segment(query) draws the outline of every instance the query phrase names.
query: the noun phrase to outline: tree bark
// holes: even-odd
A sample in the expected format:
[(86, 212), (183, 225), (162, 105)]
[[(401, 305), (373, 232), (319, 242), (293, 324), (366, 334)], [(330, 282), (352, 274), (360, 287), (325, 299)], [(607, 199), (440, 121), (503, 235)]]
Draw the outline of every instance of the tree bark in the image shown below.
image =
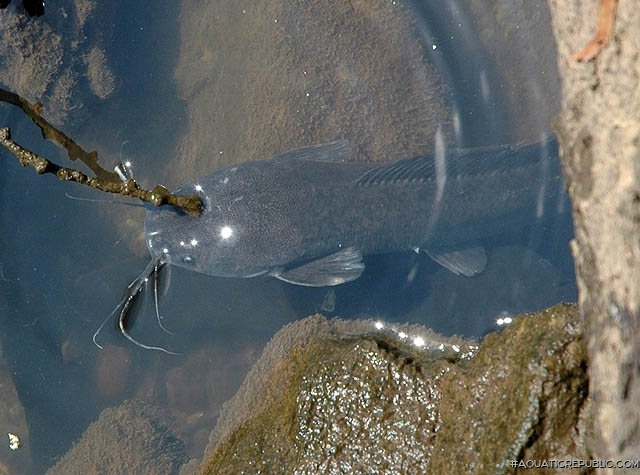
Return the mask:
[[(579, 303), (585, 326), (589, 357), (589, 390), (594, 404), (592, 448), (596, 459), (621, 460), (640, 460), (640, 128), (640, 11), (636, 2), (621, 0), (618, 6), (614, 32), (609, 44), (591, 62), (579, 63), (572, 56), (593, 36), (598, 20), (599, 0), (579, 1), (549, 0), (558, 50), (558, 64), (563, 83), (562, 110), (555, 126), (561, 144), (563, 166), (573, 206), (575, 238), (572, 244), (579, 290)], [(603, 467), (598, 473), (638, 473), (636, 468), (617, 470)]]

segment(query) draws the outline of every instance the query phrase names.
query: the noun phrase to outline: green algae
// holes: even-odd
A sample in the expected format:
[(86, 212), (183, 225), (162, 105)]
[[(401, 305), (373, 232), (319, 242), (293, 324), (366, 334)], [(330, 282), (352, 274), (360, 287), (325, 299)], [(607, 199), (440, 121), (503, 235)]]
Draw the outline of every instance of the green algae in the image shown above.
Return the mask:
[(440, 389), (447, 395), (440, 407), (443, 419), (447, 421), (438, 437), (439, 456), (433, 458), (430, 471), (437, 474), (440, 469), (467, 471), (478, 473), (517, 473), (509, 465), (511, 460), (557, 459), (561, 458), (586, 459), (590, 458), (583, 443), (584, 430), (583, 421), (588, 389), (586, 349), (577, 320), (576, 306), (558, 305), (535, 315), (517, 318), (504, 332), (491, 334), (486, 337), (473, 361), (459, 364), (459, 372), (447, 374)]

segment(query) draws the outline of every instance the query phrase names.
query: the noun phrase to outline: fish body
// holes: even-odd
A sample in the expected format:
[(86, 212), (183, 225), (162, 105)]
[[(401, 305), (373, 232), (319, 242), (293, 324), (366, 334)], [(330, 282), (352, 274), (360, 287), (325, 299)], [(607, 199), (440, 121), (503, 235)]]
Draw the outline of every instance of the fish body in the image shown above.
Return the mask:
[(562, 189), (556, 139), (550, 136), (535, 144), (522, 144), (459, 150), (444, 150), (431, 156), (416, 157), (384, 164), (348, 161), (348, 142), (341, 141), (294, 150), (268, 159), (256, 160), (216, 171), (180, 188), (177, 193), (200, 195), (205, 205), (201, 216), (191, 217), (169, 207), (148, 209), (146, 223), (147, 245), (153, 258), (202, 273), (221, 277), (252, 277), (265, 273), (294, 284), (313, 286), (337, 285), (358, 278), (364, 269), (363, 256), (398, 251), (423, 251), (454, 272), (470, 276), (480, 272), (486, 263), (486, 256), (478, 240), (505, 232), (510, 227), (535, 223), (554, 207)]

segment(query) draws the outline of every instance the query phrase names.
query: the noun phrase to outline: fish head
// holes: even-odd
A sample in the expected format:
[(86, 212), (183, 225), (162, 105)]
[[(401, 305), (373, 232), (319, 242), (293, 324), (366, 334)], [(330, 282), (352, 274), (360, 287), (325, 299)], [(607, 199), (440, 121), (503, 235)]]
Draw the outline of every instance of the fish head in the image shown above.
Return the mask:
[(176, 194), (198, 194), (203, 202), (203, 213), (199, 216), (190, 216), (172, 207), (148, 208), (146, 223), (146, 239), (149, 250), (153, 257), (163, 256), (165, 262), (205, 274), (222, 277), (251, 277), (269, 272), (295, 258), (296, 240), (295, 226), (287, 212), (289, 195), (269, 189), (248, 170), (238, 175), (236, 167), (217, 172), (198, 181), (181, 187)]

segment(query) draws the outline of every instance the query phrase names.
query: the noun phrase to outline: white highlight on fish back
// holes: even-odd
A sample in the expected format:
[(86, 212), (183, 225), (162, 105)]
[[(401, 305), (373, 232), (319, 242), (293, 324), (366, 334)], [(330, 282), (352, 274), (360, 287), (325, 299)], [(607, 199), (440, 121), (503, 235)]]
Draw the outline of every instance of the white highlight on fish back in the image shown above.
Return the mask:
[(435, 200), (437, 205), (441, 202), (447, 179), (445, 149), (443, 136), (441, 128), (438, 128), (435, 137), (435, 150), (434, 157), (436, 176), (436, 196)]
[(446, 154), (443, 134), (441, 128), (439, 127), (435, 135), (435, 141), (434, 160), (436, 179), (436, 192), (432, 206), (432, 211), (429, 222), (429, 232), (430, 234), (437, 222), (441, 211), (441, 204), (447, 180), (446, 159)]
[(230, 226), (226, 225), (220, 229), (220, 237), (225, 240), (226, 240), (232, 237), (233, 233), (233, 229)]

